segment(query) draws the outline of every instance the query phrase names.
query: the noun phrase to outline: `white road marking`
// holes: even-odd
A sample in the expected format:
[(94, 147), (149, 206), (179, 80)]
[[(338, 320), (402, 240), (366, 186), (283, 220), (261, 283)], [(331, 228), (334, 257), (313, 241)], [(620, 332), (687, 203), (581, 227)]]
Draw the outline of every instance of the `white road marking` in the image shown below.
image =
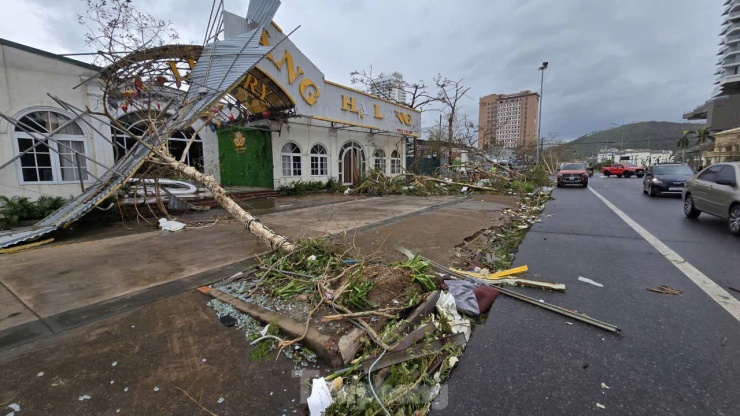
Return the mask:
[(720, 286), (718, 285), (661, 241), (633, 220), (608, 200), (593, 189), (593, 187), (588, 189), (593, 193), (624, 221), (685, 275), (716, 302), (732, 315), (736, 320), (740, 321), (740, 302)]

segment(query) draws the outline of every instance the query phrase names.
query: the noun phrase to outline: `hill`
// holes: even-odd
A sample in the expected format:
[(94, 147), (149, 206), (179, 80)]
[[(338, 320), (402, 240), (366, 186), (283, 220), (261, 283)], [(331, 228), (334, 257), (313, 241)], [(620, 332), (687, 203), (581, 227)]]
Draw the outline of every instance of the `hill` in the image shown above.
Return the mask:
[(563, 145), (573, 149), (579, 154), (586, 156), (591, 156), (596, 154), (598, 150), (607, 147), (622, 148), (622, 127), (624, 136), (623, 143), (624, 149), (678, 150), (677, 143), (685, 130), (694, 130), (703, 126), (703, 124), (648, 121), (649, 122), (639, 122), (592, 133), (585, 135)]

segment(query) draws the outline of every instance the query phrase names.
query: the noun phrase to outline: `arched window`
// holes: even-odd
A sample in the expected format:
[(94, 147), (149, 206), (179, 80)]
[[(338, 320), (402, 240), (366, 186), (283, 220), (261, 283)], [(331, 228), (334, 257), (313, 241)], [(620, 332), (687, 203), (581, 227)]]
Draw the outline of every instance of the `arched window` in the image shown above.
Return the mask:
[(396, 150), (394, 150), (391, 155), (391, 174), (400, 174), (401, 172), (401, 160), (399, 156), (399, 152)]
[(315, 144), (311, 149), (310, 153), (311, 169), (311, 176), (328, 176), (328, 153), (325, 147), (321, 144)]
[(282, 168), (282, 175), (285, 177), (292, 177), (301, 176), (301, 151), (299, 146), (295, 143), (289, 142), (284, 145), (281, 150)]
[(376, 149), (373, 155), (374, 159), (374, 169), (379, 171), (385, 174), (386, 172), (386, 155), (383, 149)]
[[(127, 154), (136, 143), (136, 139), (115, 127), (111, 126), (111, 133), (113, 141), (114, 160), (117, 161)], [(179, 130), (174, 132), (168, 141), (168, 149), (173, 156), (179, 160), (194, 132), (193, 128), (189, 128), (183, 131)], [(184, 162), (199, 169), (203, 168), (204, 161), (203, 142), (197, 134), (189, 149)], [(131, 113), (119, 119), (119, 121), (126, 129), (135, 135), (140, 137), (145, 133), (146, 125), (146, 120), (142, 120), (141, 115), (136, 113)]]
[[(60, 127), (72, 119), (52, 111), (36, 111), (21, 117), (13, 135), (15, 139), (20, 156), (20, 175), (22, 183), (36, 183), (41, 182), (52, 183), (75, 182), (88, 179), (86, 156), (86, 139), (82, 130), (77, 123), (70, 123), (60, 129)], [(51, 140), (43, 141), (43, 137), (39, 133), (49, 133), (56, 131)]]

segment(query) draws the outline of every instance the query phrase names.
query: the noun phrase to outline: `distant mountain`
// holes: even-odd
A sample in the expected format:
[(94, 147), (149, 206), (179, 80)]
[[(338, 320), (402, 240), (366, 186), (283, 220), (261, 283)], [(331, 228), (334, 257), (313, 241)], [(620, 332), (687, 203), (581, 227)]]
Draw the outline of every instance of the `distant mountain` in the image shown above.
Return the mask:
[[(565, 144), (565, 147), (571, 148), (581, 155), (586, 156), (594, 156), (601, 148), (610, 147), (620, 148), (629, 149), (678, 150), (677, 143), (685, 130), (695, 130), (704, 126), (703, 124), (691, 123), (682, 123), (650, 121), (648, 122), (638, 122), (585, 135)], [(622, 133), (624, 138), (622, 142)]]

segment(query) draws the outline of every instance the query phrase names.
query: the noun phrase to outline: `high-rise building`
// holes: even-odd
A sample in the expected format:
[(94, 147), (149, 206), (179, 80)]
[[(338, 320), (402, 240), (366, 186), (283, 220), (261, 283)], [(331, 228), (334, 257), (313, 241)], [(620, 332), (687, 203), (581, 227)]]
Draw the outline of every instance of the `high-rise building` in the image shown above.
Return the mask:
[(401, 103), (406, 103), (406, 92), (403, 87), (404, 83), (402, 74), (398, 72), (394, 72), (390, 74), (385, 74), (381, 73), (378, 78), (374, 79), (371, 84), (369, 90), (370, 93), (379, 97), (394, 101)]
[(539, 94), (531, 91), (527, 90), (512, 94), (493, 94), (482, 97), (479, 102), (479, 124), (478, 145), (480, 149), (486, 149), (490, 146), (501, 146), (505, 148), (513, 148), (534, 144), (537, 133), (537, 125), (539, 98)]
[(740, 127), (740, 0), (724, 0), (723, 21), (721, 28), (719, 48), (715, 81), (711, 99), (689, 112), (684, 114), (683, 118), (689, 120), (706, 120), (708, 127), (715, 131), (726, 130)]

